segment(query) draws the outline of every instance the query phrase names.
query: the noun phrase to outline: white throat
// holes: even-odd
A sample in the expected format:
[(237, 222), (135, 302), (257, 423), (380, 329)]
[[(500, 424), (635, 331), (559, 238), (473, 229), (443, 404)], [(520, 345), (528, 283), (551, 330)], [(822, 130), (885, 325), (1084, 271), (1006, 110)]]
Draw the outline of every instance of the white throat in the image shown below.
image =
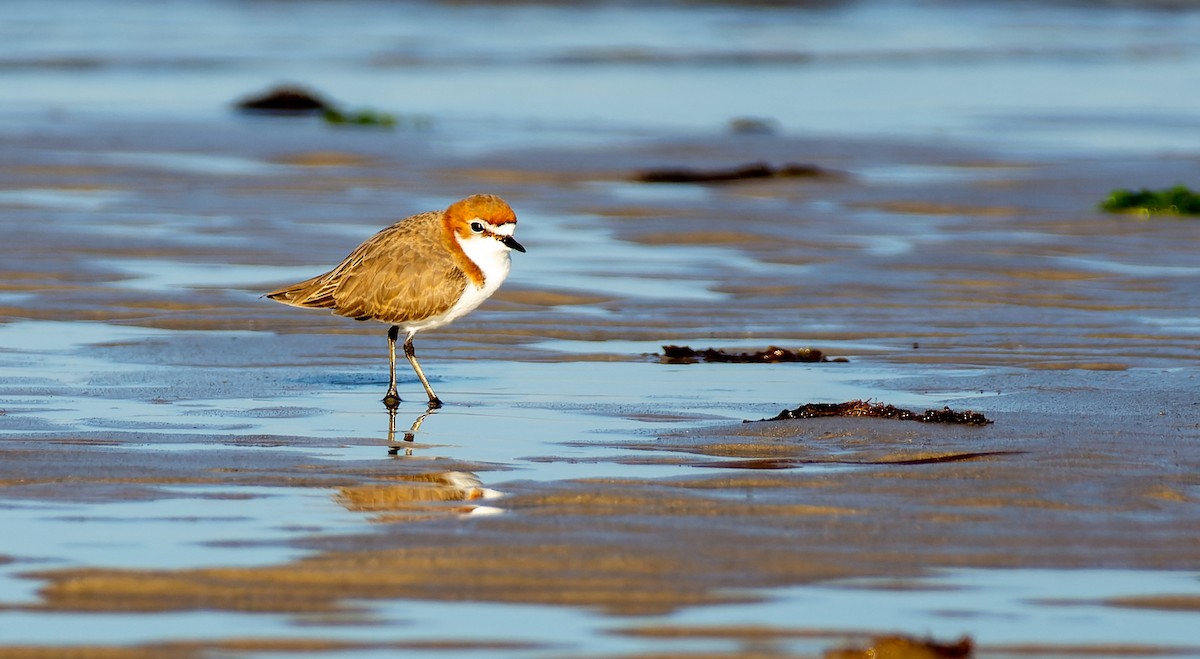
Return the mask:
[(498, 288), (508, 275), (511, 268), (510, 249), (497, 239), (484, 235), (463, 237), (455, 235), (457, 242), (469, 259), (479, 267), (484, 276), (484, 284), (481, 290), (485, 292), (484, 297), (490, 296)]
[(483, 236), (472, 236), (465, 238), (455, 235), (457, 242), (469, 259), (475, 263), (483, 273), (484, 278), (483, 287), (476, 286), (472, 280), (468, 282), (461, 298), (444, 314), (418, 322), (405, 325), (404, 329), (410, 336), (419, 331), (443, 326), (472, 311), (495, 292), (508, 275), (510, 268), (509, 248), (494, 238)]

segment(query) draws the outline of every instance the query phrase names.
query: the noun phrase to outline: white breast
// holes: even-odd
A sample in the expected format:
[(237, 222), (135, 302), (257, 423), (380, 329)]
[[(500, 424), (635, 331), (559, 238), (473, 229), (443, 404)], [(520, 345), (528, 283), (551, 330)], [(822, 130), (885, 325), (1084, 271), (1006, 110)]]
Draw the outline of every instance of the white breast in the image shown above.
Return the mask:
[(470, 259), (477, 264), (484, 276), (484, 283), (482, 287), (475, 286), (473, 282), (468, 282), (461, 298), (445, 313), (416, 322), (403, 325), (403, 329), (410, 335), (420, 331), (437, 328), (447, 324), (474, 310), (496, 291), (509, 274), (511, 263), (509, 249), (498, 240), (485, 236), (471, 236), (467, 238), (456, 237), (459, 244)]

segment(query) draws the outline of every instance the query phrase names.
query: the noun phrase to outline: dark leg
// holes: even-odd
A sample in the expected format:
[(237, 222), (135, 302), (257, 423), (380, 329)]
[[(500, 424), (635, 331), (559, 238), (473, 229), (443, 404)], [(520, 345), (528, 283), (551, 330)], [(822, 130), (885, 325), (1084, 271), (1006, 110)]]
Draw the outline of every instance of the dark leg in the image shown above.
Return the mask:
[(399, 326), (393, 326), (388, 330), (389, 358), (389, 388), (383, 399), (383, 403), (390, 409), (395, 409), (401, 401), (396, 386), (396, 358), (395, 349), (399, 331)]
[(429, 408), (434, 409), (442, 407), (442, 403), (432, 389), (415, 356), (415, 351), (413, 345), (413, 337), (410, 335), (406, 340), (404, 344), (404, 351), (407, 358), (415, 372), (418, 376), (429, 398)]

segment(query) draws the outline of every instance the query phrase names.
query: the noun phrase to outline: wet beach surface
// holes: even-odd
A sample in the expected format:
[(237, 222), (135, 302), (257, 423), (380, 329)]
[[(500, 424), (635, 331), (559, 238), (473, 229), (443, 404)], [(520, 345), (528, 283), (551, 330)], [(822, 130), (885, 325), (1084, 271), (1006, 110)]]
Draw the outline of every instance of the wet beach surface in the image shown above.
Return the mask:
[[(814, 656), (891, 632), (951, 642), (969, 635), (979, 656), (1199, 655), (1200, 536), (1200, 269), (1200, 221), (1104, 214), (1095, 205), (1112, 189), (1196, 181), (1200, 163), (1185, 131), (1177, 147), (1137, 149), (1106, 140), (1055, 148), (992, 139), (837, 136), (519, 123), (455, 116), (427, 128), (385, 131), (324, 126), (319, 120), (234, 116), (227, 105), (205, 117), (176, 112), (6, 114), (0, 171), (0, 493), (0, 657), (77, 656), (393, 656), (398, 649), (434, 656)], [(386, 386), (385, 327), (285, 307), (260, 297), (273, 287), (321, 272), (383, 225), (482, 190), (502, 195), (517, 210), (522, 244), (505, 287), (476, 312), (415, 342), (445, 408), (426, 415), (419, 382), (404, 368), (396, 419), (378, 402)], [(970, 427), (855, 417), (756, 422), (805, 403), (855, 400), (983, 412), (994, 424)], [(820, 175), (706, 184), (638, 182), (638, 174), (657, 167), (722, 170), (754, 163), (817, 165)], [(663, 363), (664, 344), (743, 351), (812, 347), (845, 362), (768, 364)]]

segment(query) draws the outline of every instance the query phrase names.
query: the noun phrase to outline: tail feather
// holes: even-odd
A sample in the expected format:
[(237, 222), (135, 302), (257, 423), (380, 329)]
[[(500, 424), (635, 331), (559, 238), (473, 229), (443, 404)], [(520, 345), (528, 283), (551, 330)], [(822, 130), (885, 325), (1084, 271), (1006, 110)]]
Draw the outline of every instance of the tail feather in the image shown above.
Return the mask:
[(333, 308), (336, 304), (333, 295), (333, 288), (324, 284), (325, 274), (302, 282), (287, 286), (266, 294), (266, 297), (291, 306), (311, 308)]

